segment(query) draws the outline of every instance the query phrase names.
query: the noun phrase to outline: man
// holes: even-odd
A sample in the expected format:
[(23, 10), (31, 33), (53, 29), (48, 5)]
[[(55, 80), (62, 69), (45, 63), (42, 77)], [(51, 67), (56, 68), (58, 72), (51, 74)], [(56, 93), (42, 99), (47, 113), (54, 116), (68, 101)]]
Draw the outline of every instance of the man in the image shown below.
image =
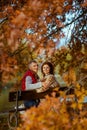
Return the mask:
[[(32, 60), (29, 64), (29, 69), (24, 75), (22, 79), (22, 89), (23, 91), (28, 90), (33, 90), (38, 88), (42, 88), (40, 87), (47, 85), (45, 83), (39, 82), (38, 81), (38, 75), (37, 74), (38, 70), (38, 66), (37, 62), (33, 60), (33, 62)], [(37, 100), (24, 101), (24, 104), (26, 108), (29, 108), (33, 106), (38, 106), (38, 105), (40, 101), (39, 99)]]

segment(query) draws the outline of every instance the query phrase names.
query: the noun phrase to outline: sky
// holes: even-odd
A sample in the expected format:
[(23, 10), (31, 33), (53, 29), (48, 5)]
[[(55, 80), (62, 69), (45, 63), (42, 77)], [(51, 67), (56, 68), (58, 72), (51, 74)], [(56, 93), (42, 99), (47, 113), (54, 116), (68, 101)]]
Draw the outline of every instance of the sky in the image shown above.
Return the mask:
[(74, 25), (75, 24), (72, 24), (67, 27), (63, 29), (63, 31), (65, 35), (65, 37), (60, 39), (59, 43), (56, 48), (59, 48), (63, 46), (66, 46), (69, 42), (72, 32)]
[[(64, 28), (62, 30), (65, 36), (65, 37), (60, 39), (59, 43), (56, 48), (60, 48), (61, 46), (65, 46), (69, 43), (72, 32), (72, 31), (74, 27), (74, 23), (71, 24)], [(66, 19), (64, 23), (66, 26), (66, 24), (71, 22), (74, 18), (76, 16), (77, 12), (70, 12), (66, 14)]]

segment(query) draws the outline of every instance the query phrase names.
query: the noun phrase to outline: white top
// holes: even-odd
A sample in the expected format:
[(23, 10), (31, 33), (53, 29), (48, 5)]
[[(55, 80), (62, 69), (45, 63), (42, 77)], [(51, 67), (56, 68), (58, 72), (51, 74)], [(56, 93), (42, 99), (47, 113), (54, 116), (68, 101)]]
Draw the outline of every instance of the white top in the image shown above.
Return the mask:
[(25, 80), (26, 91), (27, 90), (33, 90), (39, 88), (43, 87), (42, 86), (42, 83), (40, 82), (32, 84), (32, 78), (29, 76), (27, 76)]

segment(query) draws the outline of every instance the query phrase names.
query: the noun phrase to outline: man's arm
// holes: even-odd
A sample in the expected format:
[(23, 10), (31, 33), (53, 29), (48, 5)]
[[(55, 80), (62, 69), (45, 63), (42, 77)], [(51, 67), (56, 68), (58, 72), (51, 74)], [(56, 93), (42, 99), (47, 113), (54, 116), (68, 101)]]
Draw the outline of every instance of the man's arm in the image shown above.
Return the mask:
[(29, 76), (27, 76), (25, 80), (26, 91), (27, 90), (33, 90), (39, 88), (43, 87), (42, 86), (42, 83), (40, 82), (33, 84), (32, 83), (32, 78)]

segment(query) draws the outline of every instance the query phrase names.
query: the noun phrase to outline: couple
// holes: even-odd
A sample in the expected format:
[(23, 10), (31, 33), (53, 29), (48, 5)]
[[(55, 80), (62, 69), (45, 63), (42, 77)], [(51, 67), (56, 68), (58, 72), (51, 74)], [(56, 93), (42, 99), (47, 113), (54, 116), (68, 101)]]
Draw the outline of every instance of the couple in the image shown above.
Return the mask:
[[(37, 74), (38, 70), (38, 66), (37, 62), (33, 60), (33, 62), (32, 60), (29, 64), (29, 69), (25, 74), (22, 79), (22, 89), (23, 91), (28, 90), (37, 90), (37, 92), (43, 92), (49, 89), (50, 88), (54, 88), (59, 86), (58, 82), (57, 81), (54, 76), (53, 71), (54, 71), (53, 69), (53, 65), (49, 62), (44, 62), (41, 67), (41, 71), (43, 75), (43, 79), (40, 80)], [(38, 105), (40, 101), (39, 99), (37, 100), (24, 101), (24, 104), (26, 108), (30, 108), (32, 106), (38, 106)]]

